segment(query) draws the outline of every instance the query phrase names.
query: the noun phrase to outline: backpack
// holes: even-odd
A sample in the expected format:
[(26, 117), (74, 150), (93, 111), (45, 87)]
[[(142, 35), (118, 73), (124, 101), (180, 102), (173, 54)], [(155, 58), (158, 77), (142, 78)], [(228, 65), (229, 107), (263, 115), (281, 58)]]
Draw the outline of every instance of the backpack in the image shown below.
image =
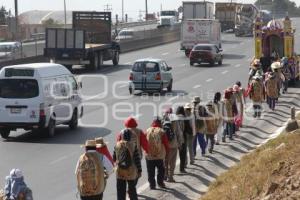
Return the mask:
[(77, 175), (78, 187), (81, 196), (92, 196), (97, 195), (103, 192), (104, 190), (104, 170), (100, 159), (99, 158), (100, 153), (92, 152), (94, 153), (87, 152), (80, 157), (79, 162)]
[(118, 167), (121, 169), (129, 169), (132, 165), (133, 164), (132, 157), (128, 148), (124, 142), (121, 142), (119, 146), (118, 153), (118, 159), (117, 157), (118, 163)]
[(184, 120), (184, 132), (189, 135), (193, 135), (193, 131), (190, 123), (190, 120)]
[(155, 127), (151, 128), (148, 134), (147, 133), (148, 145), (149, 143), (148, 148), (149, 146), (148, 154), (153, 157), (159, 157), (162, 151), (162, 146), (161, 129), (159, 128), (153, 128)]
[(3, 190), (1, 188), (0, 193), (0, 200), (4, 200), (5, 196), (5, 194)]
[(169, 123), (163, 125), (163, 130), (164, 130), (169, 141), (170, 142), (174, 140), (175, 136), (175, 134), (171, 127), (171, 124)]
[(262, 101), (263, 96), (262, 98), (263, 89), (260, 83), (258, 82), (254, 82), (253, 85), (253, 90), (252, 99), (255, 103), (256, 102)]
[(278, 89), (277, 82), (275, 78), (267, 80), (266, 89), (267, 95), (272, 98), (277, 98), (278, 96)]

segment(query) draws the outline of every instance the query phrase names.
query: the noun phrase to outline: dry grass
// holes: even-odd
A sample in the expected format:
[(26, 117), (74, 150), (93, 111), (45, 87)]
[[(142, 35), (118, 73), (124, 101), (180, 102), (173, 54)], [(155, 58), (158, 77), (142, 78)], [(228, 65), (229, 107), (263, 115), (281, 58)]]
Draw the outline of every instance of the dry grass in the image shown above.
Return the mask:
[(241, 162), (227, 172), (218, 177), (216, 181), (210, 186), (208, 192), (200, 200), (247, 200), (262, 199), (268, 189), (268, 185), (273, 181), (274, 177), (281, 169), (283, 163), (295, 163), (300, 164), (300, 129), (292, 133), (280, 135), (278, 138), (270, 141), (253, 152), (243, 157)]

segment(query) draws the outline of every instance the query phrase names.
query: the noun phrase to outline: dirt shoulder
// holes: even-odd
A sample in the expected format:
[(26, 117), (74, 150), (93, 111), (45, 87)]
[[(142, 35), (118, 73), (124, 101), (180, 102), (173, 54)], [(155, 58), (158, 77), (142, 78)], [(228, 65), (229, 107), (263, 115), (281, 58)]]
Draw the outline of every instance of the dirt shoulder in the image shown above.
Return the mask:
[(253, 152), (243, 157), (238, 165), (232, 168), (227, 172), (218, 177), (216, 181), (212, 183), (208, 191), (200, 200), (223, 200), (244, 200), (271, 200), (300, 199), (300, 137), (300, 129), (291, 133), (286, 133), (281, 135), (277, 138), (270, 141)]

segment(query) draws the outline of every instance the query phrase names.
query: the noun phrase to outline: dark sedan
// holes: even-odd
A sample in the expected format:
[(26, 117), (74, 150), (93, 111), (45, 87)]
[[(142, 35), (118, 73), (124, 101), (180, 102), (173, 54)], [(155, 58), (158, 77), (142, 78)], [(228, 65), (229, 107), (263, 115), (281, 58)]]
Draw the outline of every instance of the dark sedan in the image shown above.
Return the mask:
[(212, 66), (214, 66), (215, 63), (219, 63), (217, 64), (222, 65), (223, 60), (222, 49), (219, 49), (216, 45), (212, 44), (198, 44), (197, 46), (196, 44), (190, 53), (189, 57), (190, 59), (190, 65), (192, 66), (196, 63), (200, 64), (203, 63), (208, 63)]

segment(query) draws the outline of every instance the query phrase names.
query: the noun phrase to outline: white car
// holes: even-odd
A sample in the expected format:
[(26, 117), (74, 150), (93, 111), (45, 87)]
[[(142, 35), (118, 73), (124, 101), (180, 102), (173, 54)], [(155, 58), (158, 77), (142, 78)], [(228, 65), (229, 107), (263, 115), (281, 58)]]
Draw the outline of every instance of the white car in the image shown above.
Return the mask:
[(52, 137), (55, 133), (55, 126), (61, 124), (67, 124), (71, 129), (75, 129), (78, 124), (78, 120), (83, 114), (83, 109), (81, 105), (81, 99), (78, 92), (82, 84), (78, 84), (75, 78), (68, 69), (61, 65), (49, 63), (36, 63), (34, 64), (27, 64), (3, 67), (0, 71), (0, 133), (3, 138), (8, 138), (11, 131), (18, 129), (32, 130), (36, 129), (41, 130), (49, 136)]
[(15, 59), (20, 58), (22, 53), (21, 50), (21, 43), (19, 42), (0, 42), (0, 59)]
[(120, 41), (129, 40), (135, 39), (135, 35), (133, 30), (129, 29), (124, 29), (122, 30), (118, 33), (118, 34), (116, 38), (116, 41)]

